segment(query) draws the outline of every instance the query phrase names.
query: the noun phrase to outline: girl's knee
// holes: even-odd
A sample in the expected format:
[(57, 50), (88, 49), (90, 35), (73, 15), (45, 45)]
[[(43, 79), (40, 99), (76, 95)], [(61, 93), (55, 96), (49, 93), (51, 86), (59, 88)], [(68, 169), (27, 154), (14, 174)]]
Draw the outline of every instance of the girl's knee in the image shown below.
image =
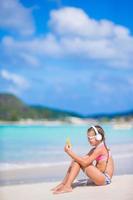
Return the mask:
[(70, 166), (74, 166), (73, 165), (75, 161), (73, 160), (72, 159)]
[(75, 166), (75, 165), (80, 167), (81, 168), (80, 164), (74, 160), (73, 160), (71, 164), (71, 167)]

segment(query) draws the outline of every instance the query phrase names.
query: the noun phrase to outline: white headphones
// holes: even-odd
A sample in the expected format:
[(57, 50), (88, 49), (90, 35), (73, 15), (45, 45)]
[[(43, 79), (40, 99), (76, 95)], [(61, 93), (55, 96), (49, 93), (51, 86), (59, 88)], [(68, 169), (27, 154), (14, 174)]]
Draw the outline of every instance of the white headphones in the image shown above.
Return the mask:
[(96, 139), (97, 140), (99, 141), (102, 140), (102, 135), (100, 134), (99, 133), (95, 126), (90, 126), (95, 130), (96, 136), (95, 135)]

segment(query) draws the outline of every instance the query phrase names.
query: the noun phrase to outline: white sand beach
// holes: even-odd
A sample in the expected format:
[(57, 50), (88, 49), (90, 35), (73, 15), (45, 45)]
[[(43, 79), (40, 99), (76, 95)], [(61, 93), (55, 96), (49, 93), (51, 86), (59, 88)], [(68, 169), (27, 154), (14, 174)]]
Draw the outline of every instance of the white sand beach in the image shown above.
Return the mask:
[(88, 185), (90, 184), (86, 185), (88, 186), (80, 184), (73, 188), (73, 192), (55, 195), (54, 196), (50, 189), (55, 186), (58, 182), (45, 183), (41, 183), (27, 184), (19, 185), (1, 186), (0, 189), (0, 199), (3, 200), (30, 200), (28, 199), (35, 200), (54, 200), (58, 199), (63, 200), (71, 200), (75, 199), (88, 200), (88, 199), (95, 200), (105, 200), (103, 199), (112, 200), (119, 200), (117, 199), (124, 200), (132, 200), (133, 198), (133, 192), (132, 187), (133, 179), (133, 175), (122, 175), (118, 176), (114, 176), (112, 179), (112, 183), (110, 185), (102, 186)]

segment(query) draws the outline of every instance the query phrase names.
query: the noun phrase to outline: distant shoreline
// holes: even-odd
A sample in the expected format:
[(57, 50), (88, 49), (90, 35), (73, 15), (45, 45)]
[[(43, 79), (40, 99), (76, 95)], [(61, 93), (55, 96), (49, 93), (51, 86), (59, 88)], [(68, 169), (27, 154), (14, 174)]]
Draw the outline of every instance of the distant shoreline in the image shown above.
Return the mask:
[(23, 119), (16, 121), (10, 121), (0, 120), (0, 125), (32, 125), (41, 125), (48, 126), (46, 125), (51, 126), (58, 125), (86, 125), (105, 124), (109, 124), (113, 126), (115, 128), (132, 128), (133, 126), (133, 119), (127, 120), (123, 118), (119, 119), (106, 120), (91, 119), (83, 119), (76, 117), (67, 117), (66, 119), (60, 120), (59, 119), (55, 120), (41, 119), (35, 120), (28, 118), (30, 119)]
[(0, 125), (4, 124), (7, 125), (5, 124), (18, 125), (63, 125), (68, 124), (75, 125), (73, 124), (77, 125), (81, 125), (94, 124), (98, 123), (98, 120), (92, 119), (83, 119), (75, 117), (68, 117), (64, 120), (49, 120), (45, 119), (44, 121), (44, 119), (40, 120), (26, 119), (26, 120), (24, 119), (16, 121), (0, 121)]

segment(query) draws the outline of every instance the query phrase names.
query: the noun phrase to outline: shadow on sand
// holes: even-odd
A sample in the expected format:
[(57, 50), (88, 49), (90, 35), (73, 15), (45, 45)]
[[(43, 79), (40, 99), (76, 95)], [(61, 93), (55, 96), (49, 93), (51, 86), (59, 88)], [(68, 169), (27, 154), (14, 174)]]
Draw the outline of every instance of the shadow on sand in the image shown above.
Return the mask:
[(72, 188), (74, 188), (84, 186), (97, 186), (89, 179), (80, 179), (78, 180), (72, 184)]

